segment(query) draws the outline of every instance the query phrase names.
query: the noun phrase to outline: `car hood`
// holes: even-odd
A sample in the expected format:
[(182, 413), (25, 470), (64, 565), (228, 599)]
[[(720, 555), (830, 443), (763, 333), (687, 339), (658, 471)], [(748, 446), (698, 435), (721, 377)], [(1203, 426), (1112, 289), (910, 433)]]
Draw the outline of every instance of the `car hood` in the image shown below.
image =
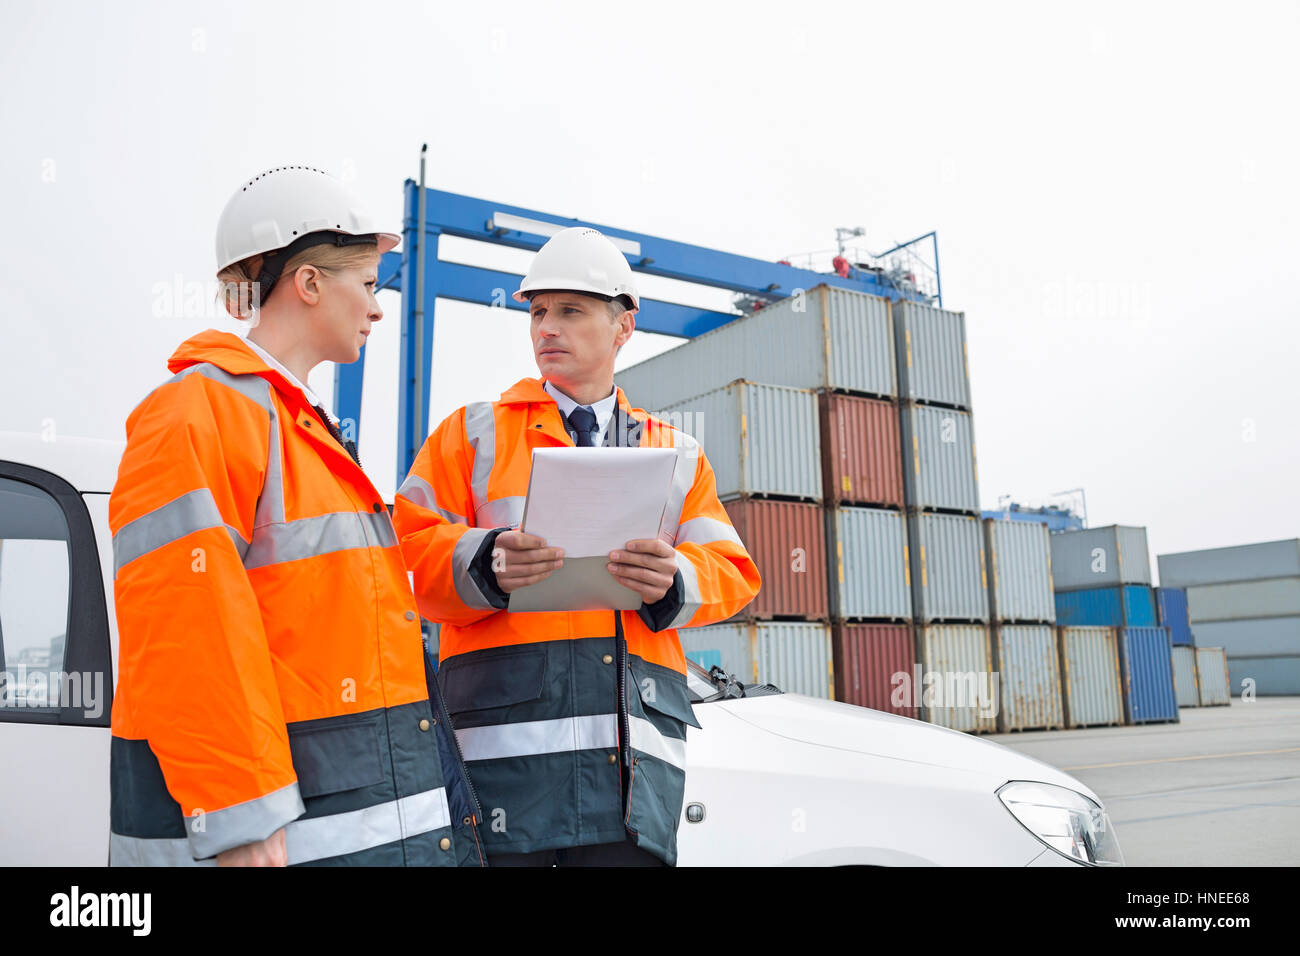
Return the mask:
[(786, 739), (880, 757), (926, 764), (1010, 780), (1035, 780), (1079, 791), (1100, 804), (1100, 799), (1087, 786), (1057, 768), (992, 741), (930, 723), (849, 704), (788, 693), (769, 696), (721, 701), (703, 706), (719, 706), (750, 725)]

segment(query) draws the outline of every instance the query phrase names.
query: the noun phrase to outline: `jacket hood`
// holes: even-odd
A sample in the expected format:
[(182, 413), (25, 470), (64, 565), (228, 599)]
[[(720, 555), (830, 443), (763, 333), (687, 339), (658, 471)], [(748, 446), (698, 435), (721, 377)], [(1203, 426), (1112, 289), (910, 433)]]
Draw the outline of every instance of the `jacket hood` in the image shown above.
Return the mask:
[(298, 399), (306, 406), (306, 396), (280, 373), (272, 369), (247, 345), (241, 337), (232, 333), (213, 329), (208, 329), (182, 342), (168, 360), (168, 368), (172, 375), (198, 364), (210, 363), (232, 374), (255, 374), (265, 379), (287, 399)]

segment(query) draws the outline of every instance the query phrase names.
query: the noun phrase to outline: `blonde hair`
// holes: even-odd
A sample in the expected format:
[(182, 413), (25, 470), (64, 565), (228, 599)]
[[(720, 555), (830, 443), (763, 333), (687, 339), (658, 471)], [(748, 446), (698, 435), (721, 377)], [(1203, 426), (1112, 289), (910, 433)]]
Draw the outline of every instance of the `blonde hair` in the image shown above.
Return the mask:
[[(296, 253), (285, 263), (277, 283), (287, 280), (302, 266), (311, 265), (328, 274), (374, 263), (379, 257), (377, 246), (364, 244), (339, 247), (328, 245), (311, 246)], [(253, 295), (263, 256), (259, 254), (237, 262), (219, 271), (216, 277), (221, 284), (220, 294), (229, 312), (241, 318), (248, 318), (247, 313), (254, 302), (260, 304), (261, 298)]]

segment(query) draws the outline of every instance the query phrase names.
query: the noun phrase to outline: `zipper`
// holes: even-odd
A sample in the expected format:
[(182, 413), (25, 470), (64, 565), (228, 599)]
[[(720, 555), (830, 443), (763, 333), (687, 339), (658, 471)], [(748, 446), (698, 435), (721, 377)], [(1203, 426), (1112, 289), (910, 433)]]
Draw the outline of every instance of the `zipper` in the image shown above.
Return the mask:
[(616, 662), (619, 669), (618, 692), (618, 715), (620, 726), (621, 771), (624, 782), (623, 793), (625, 804), (625, 828), (634, 833), (637, 832), (629, 824), (631, 809), (630, 789), (632, 782), (632, 750), (630, 742), (630, 723), (627, 684), (628, 665), (626, 639), (622, 628), (620, 612), (615, 611), (616, 647)]

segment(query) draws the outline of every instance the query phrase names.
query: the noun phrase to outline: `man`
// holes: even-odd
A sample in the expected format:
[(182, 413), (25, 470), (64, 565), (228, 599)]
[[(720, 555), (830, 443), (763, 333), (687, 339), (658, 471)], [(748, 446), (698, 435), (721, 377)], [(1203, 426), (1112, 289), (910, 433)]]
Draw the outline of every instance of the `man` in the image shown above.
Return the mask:
[[(613, 381), (614, 355), (633, 333), (639, 299), (627, 260), (609, 240), (593, 229), (573, 228), (556, 233), (537, 254), (515, 298), (530, 303), (530, 334), (541, 378), (518, 381), (495, 402), (472, 403), (449, 416), (426, 441), (395, 500), (394, 520), (423, 615), (441, 623), (441, 676), (447, 702), (484, 814), (483, 839), (491, 865), (674, 865), (684, 787), (686, 724), (698, 727), (687, 694), (684, 657), (675, 628), (723, 621), (749, 604), (760, 588), (758, 572), (717, 498), (713, 470), (696, 440), (634, 407)], [(545, 578), (563, 564), (563, 552), (519, 530), (534, 447), (674, 447), (679, 455), (661, 538), (634, 540), (609, 555), (608, 572), (643, 598), (638, 611), (509, 612), (509, 593)]]

